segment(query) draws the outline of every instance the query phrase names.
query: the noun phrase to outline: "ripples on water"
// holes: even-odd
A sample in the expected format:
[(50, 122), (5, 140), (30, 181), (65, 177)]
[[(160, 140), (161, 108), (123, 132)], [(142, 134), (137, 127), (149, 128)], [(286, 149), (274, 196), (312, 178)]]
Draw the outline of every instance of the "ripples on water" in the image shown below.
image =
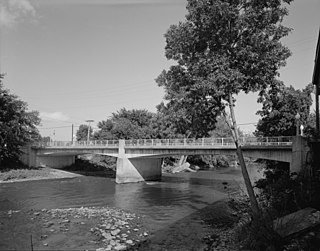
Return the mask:
[(235, 169), (225, 169), (221, 172), (205, 171), (201, 171), (197, 173), (187, 173), (164, 175), (161, 182), (147, 182), (124, 184), (116, 184), (113, 179), (97, 177), (82, 177), (70, 179), (29, 181), (24, 182), (0, 184), (0, 211), (37, 209), (48, 208), (63, 208), (87, 206), (106, 206), (117, 207), (144, 215), (148, 218), (150, 224), (156, 228), (184, 217), (216, 201), (223, 199), (226, 195), (213, 189), (214, 183), (227, 179), (233, 180), (241, 178), (240, 170)]

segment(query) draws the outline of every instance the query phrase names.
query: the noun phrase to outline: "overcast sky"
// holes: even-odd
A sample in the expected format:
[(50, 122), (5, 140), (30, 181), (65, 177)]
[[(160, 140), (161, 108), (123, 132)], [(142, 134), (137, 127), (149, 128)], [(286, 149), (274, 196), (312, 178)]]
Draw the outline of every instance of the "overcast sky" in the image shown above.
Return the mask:
[[(164, 94), (163, 89), (157, 86), (154, 80), (163, 69), (167, 69), (172, 63), (167, 61), (164, 55), (165, 40), (163, 36), (169, 26), (183, 20), (186, 13), (186, 0), (0, 0), (0, 72), (7, 74), (4, 81), (4, 86), (29, 104), (29, 109), (39, 111), (42, 119), (40, 131), (43, 136), (52, 136), (55, 131), (55, 140), (71, 140), (71, 125), (74, 124), (75, 128), (89, 119), (94, 120), (94, 127), (99, 121), (107, 119), (112, 113), (124, 107), (128, 109), (147, 109), (154, 112), (156, 105), (161, 102)], [(320, 24), (320, 0), (295, 0), (289, 8), (290, 14), (286, 19), (285, 24), (293, 28), (293, 33), (282, 41), (289, 46), (293, 54), (289, 60), (286, 67), (281, 70), (281, 79), (287, 84), (301, 89), (311, 82), (314, 64), (315, 50)], [(236, 115), (239, 124), (254, 123), (259, 119), (255, 114), (259, 106), (256, 102), (257, 94), (238, 96)], [(244, 131), (253, 131), (254, 125), (240, 125)]]

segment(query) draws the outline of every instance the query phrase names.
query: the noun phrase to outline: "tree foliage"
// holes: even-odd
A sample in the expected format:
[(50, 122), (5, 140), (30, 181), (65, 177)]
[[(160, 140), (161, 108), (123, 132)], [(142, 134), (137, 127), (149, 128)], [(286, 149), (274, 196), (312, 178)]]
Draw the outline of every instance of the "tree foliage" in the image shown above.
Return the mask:
[(256, 113), (262, 117), (258, 123), (256, 133), (263, 136), (292, 136), (296, 134), (296, 126), (297, 122), (295, 117), (298, 112), (300, 116), (299, 123), (305, 126), (309, 124), (310, 108), (312, 101), (311, 94), (313, 90), (313, 85), (311, 84), (307, 85), (303, 90), (297, 90), (292, 87), (293, 86), (287, 87), (281, 82), (277, 82), (279, 83), (263, 95), (260, 99), (263, 105), (261, 110)]
[(129, 110), (123, 108), (116, 112), (112, 114), (111, 118), (104, 121), (99, 122), (98, 125), (99, 131), (95, 134), (95, 138), (100, 139), (127, 139), (150, 138), (154, 138), (155, 134), (155, 129), (152, 123), (156, 118), (154, 114), (146, 110), (135, 109)]
[[(76, 133), (76, 137), (77, 141), (86, 141), (88, 136), (88, 130), (89, 126), (84, 124), (83, 124), (79, 126), (79, 128)], [(90, 127), (90, 139), (92, 139), (92, 133), (93, 131), (92, 127)]]
[(163, 71), (156, 80), (159, 86), (163, 86), (165, 90), (166, 109), (168, 113), (174, 114), (178, 128), (184, 128), (185, 134), (190, 133), (194, 136), (204, 136), (214, 128), (217, 116), (224, 110), (225, 106), (224, 100), (230, 101), (230, 94), (236, 94), (243, 90), (245, 93), (259, 91), (262, 96), (266, 89), (274, 84), (278, 69), (285, 64), (286, 58), (290, 55), (290, 51), (280, 43), (280, 39), (289, 33), (290, 29), (281, 24), (283, 17), (288, 14), (283, 2), (290, 4), (291, 0), (280, 1), (268, 0), (188, 0), (186, 20), (176, 25), (171, 25), (165, 35), (166, 41), (165, 52), (167, 59), (177, 61), (176, 65), (171, 66), (168, 71)]
[[(209, 133), (210, 136), (214, 138), (231, 138), (232, 136), (232, 132), (228, 123), (230, 124), (230, 122), (227, 122), (227, 118), (223, 116), (218, 116), (217, 119), (217, 121), (215, 125), (215, 129)], [(243, 136), (243, 132), (238, 127), (238, 134), (242, 136)]]
[(38, 139), (40, 135), (36, 126), (40, 124), (39, 112), (35, 111), (28, 111), (27, 103), (21, 100), (15, 95), (10, 93), (10, 91), (5, 88), (2, 82), (4, 76), (0, 74), (0, 161), (12, 160), (17, 159), (20, 153), (20, 148), (27, 143)]

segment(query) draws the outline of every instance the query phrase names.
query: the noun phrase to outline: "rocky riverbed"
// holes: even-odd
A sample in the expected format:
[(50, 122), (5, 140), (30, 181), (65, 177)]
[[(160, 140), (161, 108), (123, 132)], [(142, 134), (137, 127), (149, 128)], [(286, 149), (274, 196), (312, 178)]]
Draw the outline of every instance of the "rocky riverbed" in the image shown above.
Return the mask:
[[(2, 212), (0, 225), (1, 239), (0, 248), (1, 250), (9, 248), (9, 243), (15, 242), (18, 238), (26, 240), (24, 242), (10, 247), (10, 248), (42, 250), (97, 250), (101, 251), (108, 250), (133, 250), (148, 237), (149, 233), (142, 223), (142, 217), (135, 214), (118, 209), (106, 207), (83, 207), (79, 208), (30, 210), (26, 212), (9, 210), (8, 212)], [(19, 223), (24, 225), (17, 226)]]

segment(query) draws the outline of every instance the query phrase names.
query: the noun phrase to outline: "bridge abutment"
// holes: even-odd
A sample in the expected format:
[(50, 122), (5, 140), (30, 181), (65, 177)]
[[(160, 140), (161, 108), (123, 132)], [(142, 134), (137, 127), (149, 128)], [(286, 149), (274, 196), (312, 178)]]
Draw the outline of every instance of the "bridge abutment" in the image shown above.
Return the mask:
[(292, 147), (292, 159), (290, 165), (290, 172), (295, 172), (299, 173), (306, 165), (307, 161), (307, 154), (310, 150), (309, 146), (308, 145), (307, 139), (301, 136), (295, 136), (294, 138), (293, 136)]
[(75, 163), (75, 156), (73, 155), (69, 155), (55, 156), (51, 155), (45, 156), (39, 156), (38, 154), (38, 150), (31, 147), (32, 146), (27, 146), (22, 149), (23, 152), (20, 157), (21, 162), (29, 167), (40, 167), (47, 166), (53, 168), (57, 168), (57, 169), (65, 167), (71, 165)]

